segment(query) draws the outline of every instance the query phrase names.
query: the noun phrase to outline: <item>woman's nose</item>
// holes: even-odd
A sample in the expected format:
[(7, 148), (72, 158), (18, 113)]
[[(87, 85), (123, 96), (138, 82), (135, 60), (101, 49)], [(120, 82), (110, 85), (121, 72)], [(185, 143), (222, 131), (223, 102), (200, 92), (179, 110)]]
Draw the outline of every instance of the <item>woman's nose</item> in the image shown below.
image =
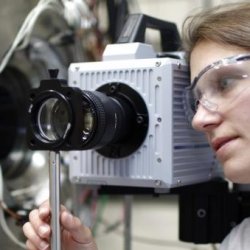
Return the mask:
[(218, 126), (221, 122), (222, 121), (220, 113), (217, 111), (210, 110), (202, 105), (199, 105), (199, 106), (192, 120), (192, 125), (194, 129), (203, 132), (207, 132)]

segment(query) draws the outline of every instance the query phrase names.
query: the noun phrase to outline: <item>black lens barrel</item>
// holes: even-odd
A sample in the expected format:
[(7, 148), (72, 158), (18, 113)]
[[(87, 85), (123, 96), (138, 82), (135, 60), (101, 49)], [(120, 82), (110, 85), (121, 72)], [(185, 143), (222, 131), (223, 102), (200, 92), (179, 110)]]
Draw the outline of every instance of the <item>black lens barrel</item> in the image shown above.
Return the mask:
[(131, 113), (133, 113), (132, 107), (129, 108), (127, 104), (124, 101), (113, 98), (101, 92), (95, 91), (82, 91), (83, 99), (87, 101), (93, 112), (94, 122), (94, 129), (93, 134), (84, 148), (85, 149), (96, 148), (100, 148), (104, 146), (109, 143), (121, 140), (124, 138), (128, 131), (130, 126), (129, 125), (130, 121)]

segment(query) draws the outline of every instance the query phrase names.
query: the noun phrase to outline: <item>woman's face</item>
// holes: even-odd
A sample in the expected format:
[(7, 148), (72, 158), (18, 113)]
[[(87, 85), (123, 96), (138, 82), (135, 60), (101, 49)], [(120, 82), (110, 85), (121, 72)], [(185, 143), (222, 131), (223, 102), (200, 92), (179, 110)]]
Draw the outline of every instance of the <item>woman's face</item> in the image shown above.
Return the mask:
[[(223, 166), (225, 177), (236, 183), (250, 183), (250, 76), (249, 78), (249, 82), (247, 81), (244, 89), (238, 97), (231, 100), (224, 106), (222, 102), (215, 111), (211, 111), (202, 105), (198, 105), (198, 109), (193, 119), (192, 124), (195, 129), (205, 133), (209, 142), (222, 166)], [(199, 73), (203, 69), (210, 64), (223, 58), (240, 54), (246, 54), (250, 52), (241, 48), (225, 45), (220, 45), (210, 41), (201, 41), (196, 45), (191, 54), (190, 60), (191, 76), (192, 81)]]

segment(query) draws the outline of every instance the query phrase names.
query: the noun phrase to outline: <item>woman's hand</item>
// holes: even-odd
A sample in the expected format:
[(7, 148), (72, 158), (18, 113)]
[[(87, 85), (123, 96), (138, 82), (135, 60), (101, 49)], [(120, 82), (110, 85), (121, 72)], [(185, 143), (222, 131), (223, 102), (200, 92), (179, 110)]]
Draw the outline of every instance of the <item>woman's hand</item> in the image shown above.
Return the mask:
[[(74, 216), (63, 206), (61, 206), (60, 222), (61, 224), (61, 244), (63, 250), (97, 250), (97, 247), (92, 235), (90, 229), (82, 224), (79, 218)], [(51, 235), (50, 220), (50, 211), (49, 202), (45, 201), (38, 209), (31, 210), (29, 217), (29, 222), (25, 223), (23, 227), (23, 231), (26, 237), (28, 238), (26, 243), (27, 249), (32, 250), (50, 250), (50, 239)]]

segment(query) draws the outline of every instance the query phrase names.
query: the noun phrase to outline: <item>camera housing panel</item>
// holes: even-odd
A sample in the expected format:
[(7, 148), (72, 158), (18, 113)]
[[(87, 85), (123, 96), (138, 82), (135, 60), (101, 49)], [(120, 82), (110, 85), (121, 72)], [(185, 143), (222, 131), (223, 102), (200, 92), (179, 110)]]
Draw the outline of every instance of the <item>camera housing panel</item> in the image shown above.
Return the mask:
[[(69, 85), (85, 90), (94, 91), (109, 83), (118, 82), (127, 85), (139, 93), (147, 106), (149, 119), (148, 130), (145, 139), (139, 148), (127, 157), (116, 159), (103, 156), (95, 150), (75, 151), (70, 151), (70, 178), (72, 182), (90, 185), (107, 185), (116, 186), (154, 188), (159, 192), (172, 188), (207, 181), (219, 175), (218, 165), (204, 135), (193, 130), (187, 115), (184, 94), (185, 88), (190, 84), (188, 68), (183, 59), (176, 59), (168, 57), (159, 58), (150, 56), (150, 58), (137, 58), (135, 49), (130, 53), (131, 44), (116, 44), (115, 49), (120, 46), (120, 51), (128, 51), (128, 58), (122, 56), (120, 61), (117, 55), (113, 59), (105, 54), (108, 59), (100, 62), (72, 63), (69, 69)], [(136, 44), (140, 50), (140, 55), (153, 55), (147, 52), (148, 49), (152, 50), (149, 45), (141, 44)], [(112, 51), (112, 45), (107, 49)], [(141, 53), (144, 48), (145, 53)]]

